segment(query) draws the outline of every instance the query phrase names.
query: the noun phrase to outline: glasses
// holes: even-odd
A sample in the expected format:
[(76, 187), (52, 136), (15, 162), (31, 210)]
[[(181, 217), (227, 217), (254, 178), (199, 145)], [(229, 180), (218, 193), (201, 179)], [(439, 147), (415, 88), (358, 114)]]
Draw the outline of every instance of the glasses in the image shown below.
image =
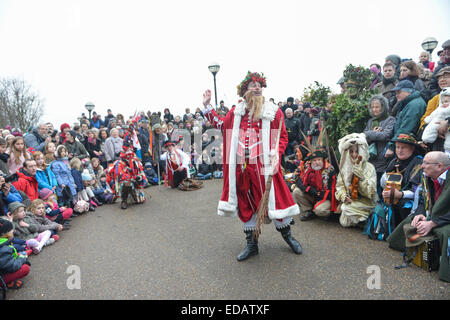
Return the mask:
[(422, 162), (423, 165), (437, 165), (440, 163), (434, 163), (426, 162)]

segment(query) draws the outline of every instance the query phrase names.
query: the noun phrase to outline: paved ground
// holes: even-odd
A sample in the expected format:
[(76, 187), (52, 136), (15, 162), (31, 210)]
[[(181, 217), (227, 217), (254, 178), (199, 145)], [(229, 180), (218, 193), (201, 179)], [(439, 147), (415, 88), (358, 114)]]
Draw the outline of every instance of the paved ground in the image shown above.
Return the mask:
[[(273, 299), (277, 300), (318, 299), (450, 299), (450, 287), (448, 283), (439, 281), (436, 272), (428, 273), (414, 266), (395, 271), (394, 266), (402, 263), (400, 253), (389, 249), (385, 242), (373, 241), (362, 235), (360, 229), (343, 229), (336, 221), (315, 220), (301, 223), (296, 216), (296, 224), (292, 226), (293, 234), (303, 244), (304, 254), (294, 255), (272, 224), (264, 226), (260, 241), (260, 254), (244, 262), (237, 262), (235, 257), (244, 247), (245, 241), (241, 222), (236, 218), (224, 218), (216, 215), (217, 204), (222, 188), (222, 180), (207, 181), (201, 190), (190, 192), (153, 187), (147, 189), (154, 197), (143, 205), (132, 205), (127, 211), (120, 210), (119, 204), (102, 206), (94, 212), (83, 215), (74, 219), (70, 230), (62, 232), (60, 241), (30, 259), (32, 268), (22, 290), (8, 292), (8, 299), (188, 299), (192, 300), (227, 299)], [(381, 288), (370, 290), (367, 286), (368, 277), (367, 268), (372, 265), (380, 266)], [(81, 289), (68, 289), (67, 282), (75, 276), (72, 265), (80, 269)]]

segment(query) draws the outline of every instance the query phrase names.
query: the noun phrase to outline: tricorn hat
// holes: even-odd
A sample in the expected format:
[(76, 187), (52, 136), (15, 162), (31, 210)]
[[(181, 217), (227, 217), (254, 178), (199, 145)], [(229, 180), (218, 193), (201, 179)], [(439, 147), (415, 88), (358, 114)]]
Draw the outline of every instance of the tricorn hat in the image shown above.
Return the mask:
[(431, 240), (435, 237), (431, 235), (423, 236), (419, 236), (417, 233), (417, 228), (412, 226), (408, 223), (403, 226), (403, 229), (405, 233), (405, 245), (407, 248), (412, 247), (418, 246), (419, 245), (426, 241)]

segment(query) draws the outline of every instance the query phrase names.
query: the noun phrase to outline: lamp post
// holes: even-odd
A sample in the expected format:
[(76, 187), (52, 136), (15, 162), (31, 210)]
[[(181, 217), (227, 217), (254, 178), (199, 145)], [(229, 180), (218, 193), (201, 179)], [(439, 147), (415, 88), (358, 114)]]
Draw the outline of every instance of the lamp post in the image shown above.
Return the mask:
[(432, 61), (432, 54), (433, 50), (437, 47), (438, 42), (435, 38), (431, 37), (427, 37), (429, 38), (424, 39), (421, 44), (422, 48), (428, 52), (429, 52), (430, 56), (430, 61)]
[(91, 124), (91, 113), (93, 109), (94, 111), (95, 106), (92, 102), (88, 102), (85, 104), (85, 108), (88, 110), (89, 114), (89, 121)]
[(208, 67), (209, 71), (213, 74), (214, 79), (214, 83), (215, 99), (215, 105), (217, 109), (217, 98), (216, 81), (216, 75), (217, 73), (220, 69), (220, 65), (217, 63), (213, 63), (209, 66)]

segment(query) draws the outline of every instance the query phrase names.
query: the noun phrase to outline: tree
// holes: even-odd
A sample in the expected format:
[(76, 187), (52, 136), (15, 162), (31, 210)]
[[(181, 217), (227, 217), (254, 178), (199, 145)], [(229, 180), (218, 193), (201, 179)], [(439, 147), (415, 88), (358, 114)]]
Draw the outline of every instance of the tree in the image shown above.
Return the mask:
[(0, 127), (3, 128), (9, 125), (13, 128), (15, 127), (25, 131), (32, 126), (38, 123), (43, 114), (43, 101), (36, 92), (33, 91), (30, 85), (21, 79), (15, 78), (6, 78), (0, 80)]
[(304, 89), (303, 98), (302, 96), (302, 101), (306, 102), (310, 102), (313, 106), (320, 107), (324, 107), (327, 105), (329, 97), (332, 93), (330, 87), (325, 86), (317, 81), (314, 81), (314, 84), (309, 85), (308, 87)]

